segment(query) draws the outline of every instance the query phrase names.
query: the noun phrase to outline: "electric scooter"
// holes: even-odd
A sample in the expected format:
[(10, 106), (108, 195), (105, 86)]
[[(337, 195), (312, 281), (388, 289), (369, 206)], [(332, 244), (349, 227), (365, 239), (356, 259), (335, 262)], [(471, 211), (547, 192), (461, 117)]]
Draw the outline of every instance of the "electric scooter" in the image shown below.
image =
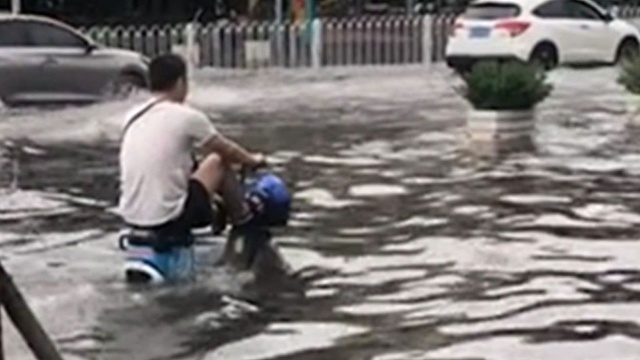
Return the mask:
[[(286, 227), (290, 216), (292, 199), (288, 187), (280, 177), (272, 172), (264, 169), (251, 172), (244, 169), (240, 173), (240, 180), (243, 185), (246, 201), (252, 208), (254, 215), (249, 223), (239, 228), (234, 228), (229, 231), (224, 250), (219, 255), (215, 265), (219, 266), (230, 265), (243, 270), (251, 269), (263, 253), (269, 250), (272, 242), (272, 228)], [(189, 233), (175, 235), (161, 234), (153, 231), (137, 229), (127, 226), (120, 232), (119, 247), (125, 252), (124, 269), (125, 280), (129, 283), (158, 284), (192, 281), (196, 280), (198, 272), (196, 259), (199, 251), (198, 240), (201, 235), (193, 231)], [(224, 205), (218, 200), (213, 202), (214, 213), (218, 214), (212, 223), (209, 237), (223, 233), (226, 227), (226, 218)]]

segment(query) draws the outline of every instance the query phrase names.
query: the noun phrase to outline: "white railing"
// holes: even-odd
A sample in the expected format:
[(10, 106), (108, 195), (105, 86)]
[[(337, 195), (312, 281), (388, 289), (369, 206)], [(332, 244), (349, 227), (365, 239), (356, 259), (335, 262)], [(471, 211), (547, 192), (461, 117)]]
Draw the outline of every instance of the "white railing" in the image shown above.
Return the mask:
[(621, 18), (635, 18), (640, 17), (640, 7), (638, 6), (627, 5), (625, 6), (619, 6), (615, 7), (615, 11), (617, 16)]
[(108, 46), (130, 49), (151, 56), (172, 51), (188, 55), (197, 66), (226, 68), (315, 67), (340, 66), (388, 65), (428, 63), (442, 59), (447, 32), (453, 16), (401, 16), (340, 19), (317, 19), (312, 22), (279, 24), (269, 23), (240, 24), (226, 23), (193, 24), (169, 26), (136, 27), (130, 26), (106, 27), (93, 27), (81, 30), (98, 42)]
[(99, 43), (108, 46), (133, 50), (149, 56), (154, 56), (163, 53), (170, 52), (175, 46), (186, 42), (185, 31), (186, 25), (175, 25), (173, 26), (153, 26), (149, 27), (141, 26), (137, 27), (133, 26), (122, 26), (110, 27), (102, 26), (85, 29), (80, 29), (86, 34)]
[[(453, 14), (383, 17), (335, 19), (318, 19), (298, 24), (252, 23), (227, 23), (185, 24), (172, 26), (130, 27), (94, 27), (83, 30), (97, 41), (109, 46), (131, 49), (150, 56), (168, 52), (178, 52), (188, 56), (194, 66), (241, 69), (282, 67), (287, 68), (308, 67), (426, 64), (443, 60), (447, 37), (455, 18)], [(630, 19), (635, 24), (636, 17), (640, 15), (640, 7), (623, 7), (618, 10), (619, 16)]]

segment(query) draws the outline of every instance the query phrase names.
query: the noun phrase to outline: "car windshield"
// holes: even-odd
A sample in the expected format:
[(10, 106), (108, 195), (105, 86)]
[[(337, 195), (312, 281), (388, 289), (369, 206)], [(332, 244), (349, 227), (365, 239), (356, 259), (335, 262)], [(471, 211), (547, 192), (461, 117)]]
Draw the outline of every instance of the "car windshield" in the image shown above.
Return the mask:
[(515, 17), (519, 15), (520, 9), (517, 5), (505, 3), (491, 3), (485, 2), (478, 4), (470, 5), (466, 10), (463, 17), (467, 19), (478, 20), (492, 20)]

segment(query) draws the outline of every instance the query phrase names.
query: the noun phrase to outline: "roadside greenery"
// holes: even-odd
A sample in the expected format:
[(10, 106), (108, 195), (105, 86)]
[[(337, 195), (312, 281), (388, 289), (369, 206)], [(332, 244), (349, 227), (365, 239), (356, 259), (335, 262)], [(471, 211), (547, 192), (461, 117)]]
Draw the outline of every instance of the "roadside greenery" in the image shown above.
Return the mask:
[[(463, 75), (464, 84), (458, 88), (458, 92), (477, 110), (530, 110), (549, 96), (552, 90), (552, 86), (546, 82), (546, 73), (536, 66), (519, 62), (507, 62), (501, 63), (493, 61), (478, 62), (469, 73)], [(636, 72), (640, 75), (640, 69)]]

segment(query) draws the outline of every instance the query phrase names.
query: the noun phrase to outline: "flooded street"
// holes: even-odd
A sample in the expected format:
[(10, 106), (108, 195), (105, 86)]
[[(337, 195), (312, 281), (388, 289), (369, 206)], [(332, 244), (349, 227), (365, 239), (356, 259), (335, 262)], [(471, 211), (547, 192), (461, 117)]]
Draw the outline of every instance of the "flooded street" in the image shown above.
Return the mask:
[[(242, 143), (271, 155), (277, 172), (289, 181), (296, 196), (292, 226), (279, 232), (275, 240), (296, 276), (246, 287), (238, 275), (218, 270), (195, 285), (153, 290), (128, 289), (122, 282), (117, 236), (120, 224), (112, 211), (117, 198), (117, 127), (125, 111), (138, 100), (66, 109), (0, 109), (0, 135), (5, 144), (0, 153), (0, 258), (68, 359), (257, 359), (492, 360), (636, 360), (640, 353), (640, 128), (627, 127), (624, 91), (615, 83), (616, 69), (558, 70), (549, 75), (556, 91), (539, 107), (534, 134), (517, 144), (471, 145), (464, 137), (467, 104), (452, 89), (456, 82), (442, 67), (409, 68), (272, 73), (253, 76), (200, 71), (196, 75), (191, 101), (214, 117), (217, 127)], [(24, 345), (11, 329), (4, 330), (7, 359), (31, 359)]]

